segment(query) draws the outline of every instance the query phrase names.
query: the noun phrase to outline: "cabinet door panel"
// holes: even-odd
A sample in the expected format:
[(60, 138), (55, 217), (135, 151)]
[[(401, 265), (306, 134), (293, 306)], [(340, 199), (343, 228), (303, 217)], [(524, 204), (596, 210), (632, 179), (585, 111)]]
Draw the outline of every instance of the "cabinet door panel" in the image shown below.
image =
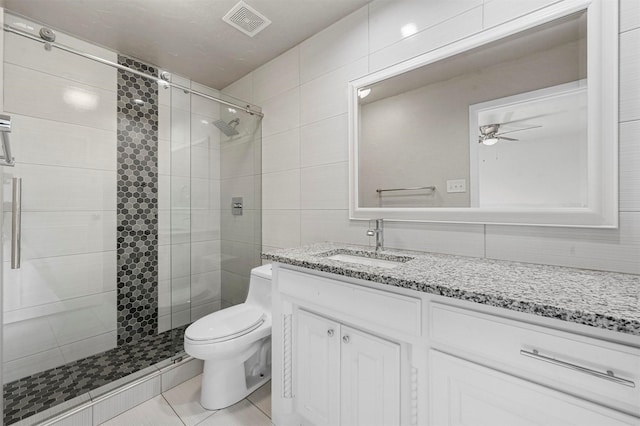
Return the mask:
[(640, 420), (601, 406), (461, 359), (432, 350), (430, 354), (430, 404), (433, 425), (463, 426), (530, 425), (548, 426), (559, 425), (593, 426), (620, 425), (640, 425)]
[(310, 422), (317, 425), (339, 425), (340, 383), (340, 324), (320, 316), (299, 309), (296, 314), (295, 371), (295, 396), (298, 413), (304, 417)]
[(341, 365), (341, 424), (351, 426), (396, 425), (400, 424), (400, 346), (396, 344), (352, 328), (342, 325)]

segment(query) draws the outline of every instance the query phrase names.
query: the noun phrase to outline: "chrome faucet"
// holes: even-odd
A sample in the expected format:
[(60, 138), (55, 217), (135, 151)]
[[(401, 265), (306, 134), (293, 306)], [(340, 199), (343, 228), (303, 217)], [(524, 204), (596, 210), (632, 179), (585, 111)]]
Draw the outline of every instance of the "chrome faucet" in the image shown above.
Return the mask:
[(371, 220), (368, 222), (370, 223), (369, 227), (370, 227), (367, 231), (367, 235), (371, 237), (375, 235), (376, 239), (376, 243), (375, 250), (377, 252), (384, 250), (384, 246), (383, 223), (383, 219), (375, 219), (375, 229), (371, 229)]

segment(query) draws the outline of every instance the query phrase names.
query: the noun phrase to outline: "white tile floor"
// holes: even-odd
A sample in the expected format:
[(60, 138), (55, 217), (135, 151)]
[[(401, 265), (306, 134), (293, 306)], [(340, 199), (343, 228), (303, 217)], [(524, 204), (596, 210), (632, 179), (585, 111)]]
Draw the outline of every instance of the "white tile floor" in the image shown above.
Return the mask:
[(102, 424), (108, 426), (162, 426), (181, 425), (192, 426), (198, 425), (205, 426), (271, 426), (271, 382), (267, 383), (246, 398), (234, 405), (225, 409), (214, 411), (207, 411), (199, 404), (201, 381), (201, 374), (177, 386), (166, 391), (160, 395), (113, 418)]

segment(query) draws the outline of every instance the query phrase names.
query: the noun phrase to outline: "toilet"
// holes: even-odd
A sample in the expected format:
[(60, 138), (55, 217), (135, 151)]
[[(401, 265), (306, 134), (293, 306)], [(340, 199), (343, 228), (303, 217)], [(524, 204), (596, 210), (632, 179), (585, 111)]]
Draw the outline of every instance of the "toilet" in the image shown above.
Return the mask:
[(186, 353), (198, 359), (204, 360), (204, 369), (202, 377), (201, 404), (205, 409), (214, 410), (225, 408), (241, 400), (271, 378), (271, 264), (252, 269), (251, 273), (248, 296), (245, 302), (210, 314), (196, 321), (186, 329), (184, 337), (184, 346)]

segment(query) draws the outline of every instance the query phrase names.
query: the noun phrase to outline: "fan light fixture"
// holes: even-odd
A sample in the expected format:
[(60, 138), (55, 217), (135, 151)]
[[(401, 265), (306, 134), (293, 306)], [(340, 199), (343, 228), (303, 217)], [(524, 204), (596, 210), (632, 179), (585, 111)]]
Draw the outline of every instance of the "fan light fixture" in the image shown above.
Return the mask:
[(358, 97), (361, 99), (365, 98), (367, 96), (371, 93), (371, 88), (365, 88), (363, 89), (359, 89), (358, 92)]
[(496, 144), (497, 143), (499, 139), (495, 137), (490, 137), (486, 138), (481, 139), (481, 143), (487, 146), (491, 146)]

